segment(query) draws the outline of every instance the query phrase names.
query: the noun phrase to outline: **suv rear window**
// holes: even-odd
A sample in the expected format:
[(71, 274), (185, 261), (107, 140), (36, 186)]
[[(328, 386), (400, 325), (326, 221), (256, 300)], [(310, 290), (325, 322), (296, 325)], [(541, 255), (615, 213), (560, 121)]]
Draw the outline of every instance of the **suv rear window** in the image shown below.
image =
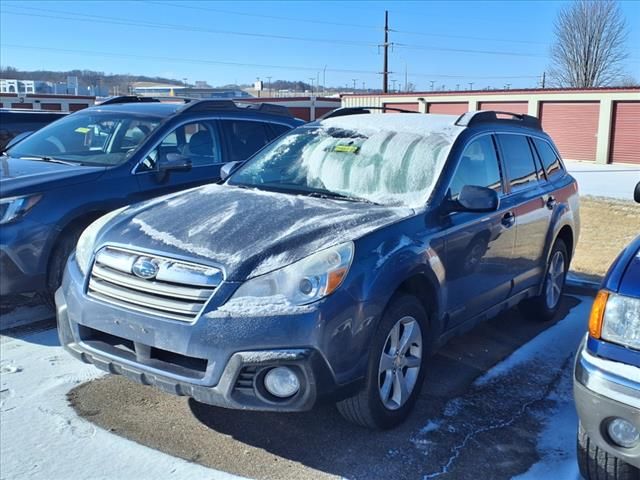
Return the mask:
[(554, 175), (558, 174), (562, 172), (562, 167), (559, 158), (549, 143), (541, 139), (533, 138), (534, 145), (543, 164), (548, 178), (550, 178)]
[(527, 187), (531, 183), (537, 181), (536, 165), (526, 136), (517, 134), (498, 134), (498, 137), (505, 163), (508, 177), (511, 187), (512, 192), (520, 190)]

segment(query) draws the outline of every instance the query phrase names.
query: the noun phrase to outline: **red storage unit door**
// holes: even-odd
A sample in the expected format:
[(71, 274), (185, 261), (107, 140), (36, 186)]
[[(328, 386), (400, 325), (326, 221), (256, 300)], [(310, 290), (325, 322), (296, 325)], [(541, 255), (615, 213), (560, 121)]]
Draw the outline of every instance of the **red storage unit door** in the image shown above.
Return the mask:
[(610, 161), (613, 163), (631, 163), (640, 164), (640, 102), (616, 102), (614, 105), (613, 114)]
[(318, 119), (328, 113), (334, 110), (339, 107), (334, 108), (328, 107), (316, 107), (315, 110), (315, 115), (316, 119)]
[(310, 121), (310, 108), (308, 107), (287, 107), (291, 114), (296, 118), (298, 118), (306, 121)]
[(489, 110), (500, 111), (519, 114), (528, 114), (528, 102), (480, 102), (479, 107), (480, 110)]
[(89, 105), (87, 104), (74, 103), (70, 103), (69, 106), (69, 111), (72, 112), (78, 111), (89, 107)]
[[(415, 112), (419, 112), (419, 105), (416, 101), (411, 103), (384, 103), (383, 106), (386, 107), (404, 110)], [(392, 110), (390, 110), (385, 113), (400, 113)]]
[(469, 104), (466, 102), (450, 102), (448, 103), (429, 103), (428, 108), (428, 113), (437, 114), (451, 114), (460, 115), (469, 111)]
[(574, 160), (595, 161), (596, 157), (599, 108), (599, 102), (542, 102), (540, 106), (540, 116), (543, 128), (553, 139), (564, 159)]

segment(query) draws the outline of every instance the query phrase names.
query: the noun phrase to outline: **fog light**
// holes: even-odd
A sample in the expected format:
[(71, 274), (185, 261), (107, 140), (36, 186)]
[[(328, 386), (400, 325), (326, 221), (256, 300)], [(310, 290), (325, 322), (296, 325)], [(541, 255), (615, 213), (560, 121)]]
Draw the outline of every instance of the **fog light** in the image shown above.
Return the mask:
[(285, 398), (293, 396), (300, 388), (300, 383), (296, 374), (289, 367), (276, 367), (267, 372), (264, 378), (264, 386), (269, 393), (280, 398)]
[(619, 446), (625, 448), (631, 448), (640, 443), (640, 431), (633, 424), (626, 420), (621, 418), (616, 418), (609, 422), (607, 429), (610, 438)]

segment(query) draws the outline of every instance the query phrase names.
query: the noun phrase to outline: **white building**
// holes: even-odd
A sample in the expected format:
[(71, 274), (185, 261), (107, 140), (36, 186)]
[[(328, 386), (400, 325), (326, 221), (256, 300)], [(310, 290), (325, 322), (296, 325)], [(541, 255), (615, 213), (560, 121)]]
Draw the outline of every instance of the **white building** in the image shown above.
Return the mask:
[(31, 80), (0, 79), (0, 93), (10, 93), (27, 94), (31, 94), (35, 93), (35, 82)]

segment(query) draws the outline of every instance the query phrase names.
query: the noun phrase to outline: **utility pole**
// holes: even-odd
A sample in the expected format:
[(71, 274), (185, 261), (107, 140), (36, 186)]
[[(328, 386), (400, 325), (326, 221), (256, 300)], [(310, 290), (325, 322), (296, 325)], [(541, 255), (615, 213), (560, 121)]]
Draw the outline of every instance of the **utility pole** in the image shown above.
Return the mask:
[(408, 92), (408, 68), (406, 62), (405, 65), (405, 74), (404, 91), (407, 92)]
[(388, 93), (388, 49), (389, 45), (388, 40), (388, 34), (389, 30), (388, 25), (388, 12), (389, 11), (385, 10), (385, 23), (384, 30), (383, 57), (383, 78), (382, 93)]
[(431, 80), (430, 83), (430, 87), (433, 92), (434, 88), (435, 81)]
[(325, 65), (323, 69), (323, 93), (326, 92), (326, 73), (327, 65)]
[(365, 91), (365, 81), (362, 81), (362, 90)]
[(458, 84), (460, 83), (456, 84), (456, 91), (459, 91), (460, 89), (460, 84)]
[(543, 71), (541, 86), (543, 90), (545, 88), (546, 80), (546, 71)]
[(475, 82), (469, 82), (469, 87), (470, 87), (469, 89), (470, 91), (473, 90), (473, 83)]
[(395, 92), (396, 90), (395, 86), (397, 81), (396, 79), (392, 79), (390, 80), (392, 83), (392, 92)]
[(309, 77), (309, 78), (311, 85), (311, 93), (313, 96), (314, 90), (313, 86), (314, 84), (314, 77)]
[(352, 79), (353, 83), (353, 87), (354, 93), (357, 87), (356, 86), (357, 79)]

